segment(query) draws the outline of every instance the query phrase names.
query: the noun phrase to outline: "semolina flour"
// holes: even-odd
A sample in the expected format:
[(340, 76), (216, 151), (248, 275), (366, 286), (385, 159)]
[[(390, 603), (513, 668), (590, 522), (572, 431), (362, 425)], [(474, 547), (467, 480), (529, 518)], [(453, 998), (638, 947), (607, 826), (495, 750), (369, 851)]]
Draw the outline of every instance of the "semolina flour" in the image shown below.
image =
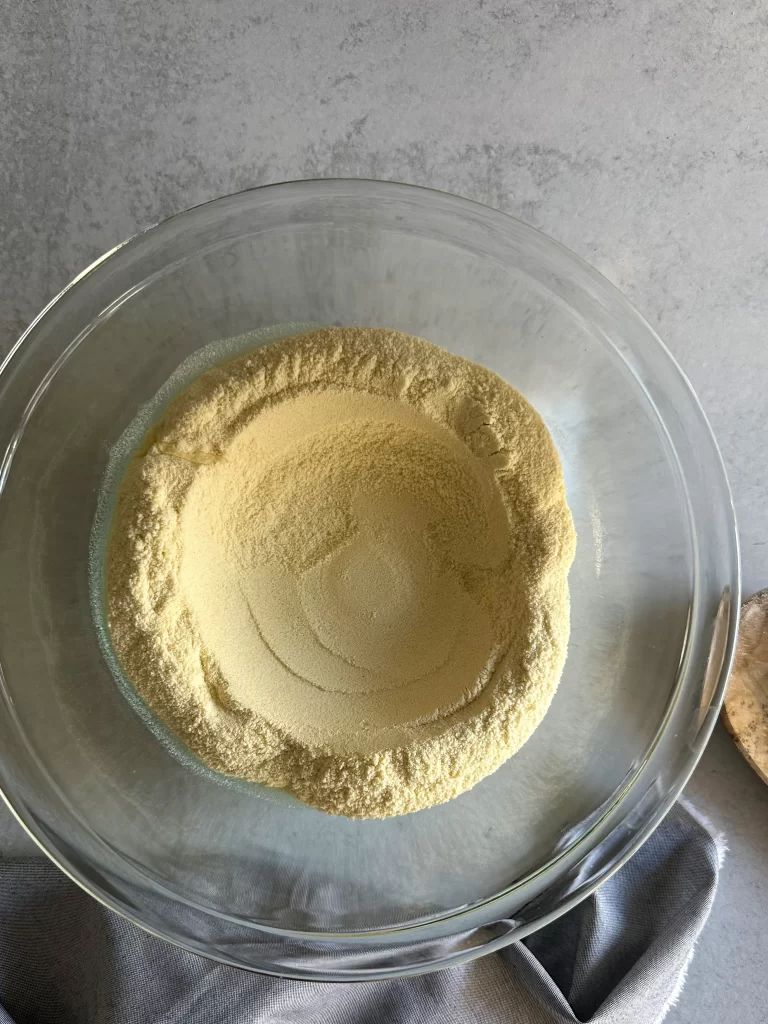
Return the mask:
[(498, 767), (529, 738), (548, 708), (565, 660), (569, 626), (568, 574), (576, 539), (555, 447), (540, 417), (520, 394), (493, 373), (414, 337), (380, 329), (330, 328), (268, 344), (204, 373), (170, 404), (129, 465), (119, 492), (106, 554), (106, 604), (112, 645), (136, 692), (200, 760), (217, 771), (280, 788), (325, 811), (359, 818), (392, 816), (431, 806), (457, 796)]

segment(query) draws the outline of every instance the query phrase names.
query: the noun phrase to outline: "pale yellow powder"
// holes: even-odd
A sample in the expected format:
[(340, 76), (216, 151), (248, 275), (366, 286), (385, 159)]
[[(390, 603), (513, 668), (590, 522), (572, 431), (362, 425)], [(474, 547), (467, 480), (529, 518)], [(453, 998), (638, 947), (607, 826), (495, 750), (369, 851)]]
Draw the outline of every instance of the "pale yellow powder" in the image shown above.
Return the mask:
[(575, 537), (556, 450), (540, 417), (518, 392), (489, 371), (411, 336), (377, 329), (332, 328), (270, 344), (204, 373), (175, 400), (146, 438), (121, 484), (107, 556), (107, 611), (113, 647), (139, 695), (201, 760), (218, 771), (285, 789), (324, 811), (356, 817), (385, 817), (432, 806), (465, 791), (515, 753), (541, 721), (556, 688), (565, 658), (569, 624), (567, 573), (574, 555)]

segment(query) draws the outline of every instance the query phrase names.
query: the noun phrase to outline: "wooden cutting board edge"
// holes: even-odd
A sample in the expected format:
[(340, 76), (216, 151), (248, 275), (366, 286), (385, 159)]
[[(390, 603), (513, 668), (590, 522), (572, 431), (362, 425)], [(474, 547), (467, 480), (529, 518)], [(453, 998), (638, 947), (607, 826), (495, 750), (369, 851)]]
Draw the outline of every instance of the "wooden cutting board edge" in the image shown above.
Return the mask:
[(756, 593), (742, 604), (740, 630), (736, 654), (721, 714), (725, 727), (748, 764), (764, 782), (768, 785), (768, 588)]

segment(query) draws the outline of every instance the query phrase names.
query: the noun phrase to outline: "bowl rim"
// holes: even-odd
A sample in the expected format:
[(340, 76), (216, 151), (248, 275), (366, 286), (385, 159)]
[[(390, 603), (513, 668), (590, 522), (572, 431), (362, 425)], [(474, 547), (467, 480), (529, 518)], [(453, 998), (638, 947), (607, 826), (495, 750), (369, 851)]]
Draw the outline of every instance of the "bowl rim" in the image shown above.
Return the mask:
[[(706, 430), (726, 498), (730, 539), (732, 545), (731, 582), (722, 598), (726, 613), (725, 630), (721, 640), (720, 663), (706, 714), (689, 749), (689, 755), (663, 800), (608, 868), (532, 924), (438, 963), (376, 970), (370, 978), (397, 977), (423, 973), (469, 960), (522, 937), (562, 915), (591, 893), (625, 863), (649, 837), (676, 800), (698, 762), (715, 725), (735, 653), (741, 586), (738, 536), (732, 498), (720, 450), (696, 394), (686, 376), (660, 337), (622, 292), (582, 258), (556, 240), (511, 215), (457, 194), (410, 183), (364, 178), (306, 178), (255, 186), (209, 200), (167, 217), (131, 235), (90, 263), (50, 300), (19, 337), (0, 364), (0, 385), (24, 344), (51, 311), (98, 268), (144, 236), (213, 205), (268, 192), (306, 190), (308, 186), (364, 192), (366, 188), (423, 195), (429, 202), (440, 198), (456, 208), (507, 222), (525, 235), (542, 240), (551, 251), (559, 251), (583, 276), (609, 289), (614, 299), (629, 313), (660, 349), (670, 370), (684, 386), (692, 408)], [(232, 917), (166, 889), (167, 895), (176, 901), (185, 902), (204, 913), (252, 927), (261, 932), (292, 939), (359, 943), (367, 938), (382, 936), (409, 936), (413, 938), (434, 922), (459, 921), (480, 907), (489, 908), (579, 848), (621, 804), (662, 740), (684, 676), (680, 671), (667, 706), (649, 747), (619, 788), (596, 813), (600, 816), (572, 843), (498, 893), (465, 906), (404, 925), (351, 932), (324, 932), (272, 927)], [(57, 866), (92, 897), (150, 933), (179, 946), (231, 965), (234, 961), (153, 928), (96, 885), (58, 850), (45, 842), (32, 812), (14, 800), (12, 790), (0, 777), (0, 796), (30, 837)], [(71, 349), (71, 344), (48, 369), (29, 403), (20, 424), (0, 463), (0, 495), (4, 487), (16, 447), (28, 418), (57, 369)], [(252, 967), (260, 972), (283, 977), (320, 978), (318, 974)], [(359, 980), (363, 972), (333, 973), (333, 980)], [(8, 697), (0, 664), (0, 690), (7, 703)], [(63, 801), (69, 803), (49, 776), (47, 780)], [(663, 418), (654, 405), (657, 422), (666, 430)], [(630, 366), (638, 385), (646, 391)], [(686, 477), (678, 463), (681, 480)], [(684, 649), (691, 641), (687, 634)]]

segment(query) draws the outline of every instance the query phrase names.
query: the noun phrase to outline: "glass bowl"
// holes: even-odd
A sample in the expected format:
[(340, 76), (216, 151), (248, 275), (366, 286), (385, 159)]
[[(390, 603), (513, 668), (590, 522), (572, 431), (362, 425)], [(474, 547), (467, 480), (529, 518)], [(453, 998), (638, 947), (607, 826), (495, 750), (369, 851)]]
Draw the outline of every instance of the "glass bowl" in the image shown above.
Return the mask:
[[(707, 741), (721, 702), (734, 645), (740, 586), (734, 514), (719, 453), (694, 393), (652, 329), (605, 279), (555, 242), (507, 216), (453, 196), (393, 183), (324, 180), (270, 186), (217, 200), (170, 219), (119, 246), (88, 268), (40, 314), (8, 357), (0, 375), (0, 701), (0, 783), (9, 806), (50, 857), (92, 895), (151, 932), (225, 963), (290, 977), (347, 980), (402, 976), (453, 964), (522, 938), (586, 896), (637, 849), (676, 798)], [(522, 391), (544, 417), (560, 450), (579, 546), (571, 574), (572, 630), (567, 665), (551, 710), (523, 749), (473, 790), (442, 806), (386, 821), (335, 818), (254, 786), (228, 783), (160, 743), (122, 695), (103, 654), (90, 603), (88, 561), (92, 526), (111, 447), (182, 361), (213, 341), (264, 328), (266, 338), (300, 325), (378, 325), (418, 335), (493, 369)]]

